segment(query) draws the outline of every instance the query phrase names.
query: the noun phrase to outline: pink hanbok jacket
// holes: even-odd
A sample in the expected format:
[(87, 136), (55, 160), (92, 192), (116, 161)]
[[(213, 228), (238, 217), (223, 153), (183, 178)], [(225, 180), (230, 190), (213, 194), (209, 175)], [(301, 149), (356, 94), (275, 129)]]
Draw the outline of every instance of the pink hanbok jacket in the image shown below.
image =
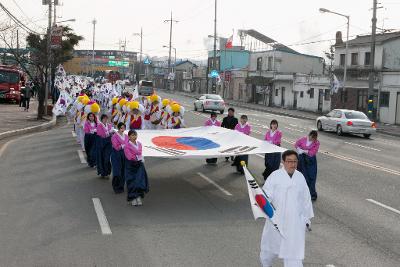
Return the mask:
[(112, 147), (117, 151), (119, 151), (124, 148), (126, 141), (127, 136), (126, 135), (120, 136), (119, 133), (114, 133), (114, 134), (111, 139)]
[(279, 146), (281, 145), (282, 132), (278, 130), (277, 129), (272, 137), (271, 134), (271, 130), (268, 130), (265, 136), (264, 140), (272, 144)]
[(140, 161), (143, 159), (142, 154), (142, 144), (138, 141), (136, 141), (136, 145), (130, 141), (129, 140), (127, 137), (126, 140), (124, 149), (124, 153), (126, 158), (131, 161)]
[(311, 157), (315, 156), (318, 152), (320, 146), (320, 142), (317, 140), (313, 142), (308, 146), (307, 145), (308, 136), (300, 138), (296, 141), (295, 146), (296, 150), (298, 148), (308, 151), (306, 154)]
[(221, 126), (221, 122), (217, 120), (212, 121), (210, 117), (204, 124), (204, 126), (215, 126), (219, 127)]
[(235, 127), (235, 130), (247, 135), (250, 135), (251, 131), (251, 126), (247, 123), (243, 125), (239, 122)]
[(111, 136), (112, 132), (112, 124), (108, 123), (107, 122), (105, 126), (103, 123), (99, 122), (97, 125), (97, 135), (101, 137), (102, 138), (106, 138), (110, 136)]

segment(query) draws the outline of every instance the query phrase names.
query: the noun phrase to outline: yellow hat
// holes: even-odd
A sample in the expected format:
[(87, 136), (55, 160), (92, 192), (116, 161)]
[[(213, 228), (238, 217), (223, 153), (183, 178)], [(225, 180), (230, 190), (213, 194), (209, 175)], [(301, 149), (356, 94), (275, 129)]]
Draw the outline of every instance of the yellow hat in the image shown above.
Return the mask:
[(163, 99), (162, 102), (162, 106), (165, 107), (170, 103), (169, 99)]
[(158, 95), (154, 94), (153, 95), (152, 94), (150, 98), (151, 102), (153, 102), (159, 101), (159, 99)]
[(112, 99), (112, 105), (114, 105), (118, 103), (118, 99), (119, 98), (115, 97), (113, 98)]
[(100, 107), (97, 103), (93, 103), (91, 106), (91, 112), (94, 113), (99, 113), (100, 111)]
[(180, 108), (181, 108), (179, 104), (176, 103), (171, 106), (171, 110), (174, 112), (180, 112)]
[(85, 105), (87, 105), (90, 101), (89, 97), (85, 96), (87, 97), (84, 96), (81, 102)]
[(123, 98), (119, 100), (119, 104), (121, 107), (125, 105), (127, 102), (127, 100)]
[(135, 101), (130, 101), (128, 105), (128, 106), (130, 110), (139, 109), (139, 102)]

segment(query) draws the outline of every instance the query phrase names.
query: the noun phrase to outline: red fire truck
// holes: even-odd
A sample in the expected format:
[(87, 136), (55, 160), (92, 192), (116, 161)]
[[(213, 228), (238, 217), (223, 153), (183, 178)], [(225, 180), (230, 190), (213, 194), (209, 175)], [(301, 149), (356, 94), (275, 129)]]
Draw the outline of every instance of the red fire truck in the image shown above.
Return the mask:
[(16, 102), (18, 105), (21, 100), (21, 89), (25, 86), (26, 80), (26, 76), (23, 70), (15, 66), (5, 65), (0, 65), (0, 100), (10, 101)]

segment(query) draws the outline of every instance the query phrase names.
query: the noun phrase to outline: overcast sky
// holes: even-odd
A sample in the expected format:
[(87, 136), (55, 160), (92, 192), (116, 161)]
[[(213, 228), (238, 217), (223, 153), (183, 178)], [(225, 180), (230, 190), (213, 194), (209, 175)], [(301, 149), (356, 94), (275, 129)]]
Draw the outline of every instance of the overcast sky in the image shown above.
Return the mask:
[[(132, 35), (143, 27), (144, 37), (143, 41), (144, 53), (154, 56), (168, 55), (168, 51), (162, 45), (168, 45), (169, 37), (169, 24), (162, 22), (170, 17), (171, 10), (175, 19), (180, 21), (174, 25), (173, 34), (173, 44), (177, 49), (177, 58), (189, 58), (200, 59), (206, 57), (207, 43), (207, 35), (213, 34), (214, 0), (86, 0), (60, 0), (62, 6), (58, 7), (57, 15), (60, 20), (74, 18), (78, 21), (68, 24), (79, 34), (86, 39), (80, 43), (79, 49), (91, 49), (92, 43), (92, 28), (91, 19), (96, 18), (98, 22), (96, 26), (96, 49), (118, 49), (120, 40), (127, 39), (127, 48), (131, 51), (139, 51), (139, 38)], [(333, 42), (321, 42), (313, 44), (290, 46), (294, 44), (333, 39), (337, 30), (342, 30), (345, 37), (346, 25), (345, 18), (330, 14), (322, 14), (317, 10), (322, 7), (351, 16), (350, 36), (370, 32), (373, 0), (308, 0), (304, 1), (290, 0), (248, 0), (244, 1), (234, 0), (218, 0), (218, 20), (217, 31), (219, 36), (229, 37), (235, 29), (234, 44), (238, 44), (239, 40), (236, 34), (238, 29), (254, 29), (300, 52), (322, 56)], [(46, 7), (41, 5), (42, 0), (1, 0), (4, 6), (33, 29), (45, 32), (47, 13)], [(378, 27), (393, 29), (400, 29), (400, 0), (380, 0), (382, 8), (378, 10)], [(4, 20), (7, 16), (0, 10), (0, 20)]]

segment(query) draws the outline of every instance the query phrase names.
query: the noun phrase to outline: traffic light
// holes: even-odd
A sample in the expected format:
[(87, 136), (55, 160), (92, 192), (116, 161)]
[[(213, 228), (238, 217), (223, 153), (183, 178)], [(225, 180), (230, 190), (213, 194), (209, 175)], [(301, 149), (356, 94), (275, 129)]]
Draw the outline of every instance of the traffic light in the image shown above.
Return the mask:
[(368, 99), (368, 114), (370, 117), (373, 113), (374, 108), (373, 95), (370, 95)]

